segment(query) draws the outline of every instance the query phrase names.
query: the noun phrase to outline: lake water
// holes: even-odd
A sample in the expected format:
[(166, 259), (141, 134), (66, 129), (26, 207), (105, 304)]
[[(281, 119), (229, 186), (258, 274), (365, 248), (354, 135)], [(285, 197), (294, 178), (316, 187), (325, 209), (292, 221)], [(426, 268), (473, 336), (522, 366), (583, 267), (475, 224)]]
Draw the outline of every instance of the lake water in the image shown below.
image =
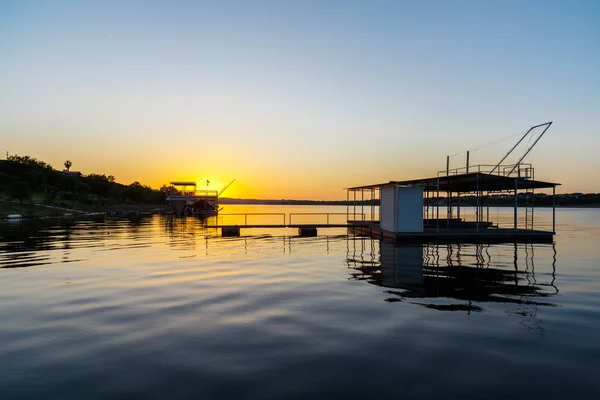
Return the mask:
[[(101, 398), (245, 398), (249, 399), (406, 397), (421, 398), (599, 398), (598, 366), (600, 361), (600, 209), (558, 209), (556, 244), (443, 245), (399, 246), (363, 237), (347, 236), (344, 229), (320, 230), (318, 238), (297, 237), (293, 230), (243, 230), (240, 238), (219, 238), (217, 230), (205, 229), (199, 220), (158, 216), (131, 220), (0, 222), (0, 399), (33, 398), (84, 399)], [(227, 207), (226, 213), (259, 212), (275, 214), (255, 218), (276, 219), (279, 212), (346, 212), (345, 207)], [(511, 220), (511, 210), (493, 210), (492, 218)], [(552, 210), (542, 210), (535, 216), (548, 226)]]

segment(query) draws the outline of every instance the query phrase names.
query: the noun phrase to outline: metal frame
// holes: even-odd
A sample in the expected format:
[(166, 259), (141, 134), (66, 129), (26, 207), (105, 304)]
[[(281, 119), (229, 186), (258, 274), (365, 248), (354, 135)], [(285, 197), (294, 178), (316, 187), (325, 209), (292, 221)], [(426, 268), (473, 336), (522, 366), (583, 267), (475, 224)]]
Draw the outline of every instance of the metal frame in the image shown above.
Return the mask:
[(494, 168), (490, 173), (493, 173), (502, 163), (516, 148), (532, 131), (540, 127), (545, 126), (546, 127), (535, 141), (524, 154), (515, 165), (508, 175), (514, 171), (514, 170), (523, 160), (545, 133), (553, 123), (552, 121), (548, 122), (531, 127), (521, 138), (509, 151), (500, 161)]
[[(534, 216), (535, 205), (532, 198), (527, 200), (525, 213), (525, 226), (519, 226), (519, 193), (525, 191), (527, 196), (535, 196), (535, 188), (552, 188), (554, 199), (557, 183), (534, 181), (534, 169), (532, 164), (522, 164), (498, 165), (494, 166), (484, 165), (469, 166), (466, 168), (448, 169), (438, 172), (437, 177), (420, 180), (390, 182), (381, 184), (350, 188), (346, 189), (348, 202), (347, 207), (348, 221), (352, 214), (350, 209), (351, 205), (356, 216), (358, 205), (364, 210), (365, 203), (364, 191), (379, 193), (378, 197), (371, 196), (371, 209), (380, 208), (373, 203), (380, 200), (380, 191), (382, 187), (395, 187), (399, 185), (414, 186), (423, 186), (424, 214), (425, 229), (432, 229), (439, 234), (444, 232), (442, 225), (446, 230), (450, 230), (454, 227), (471, 224), (476, 233), (482, 233), (490, 227), (501, 228), (498, 220), (495, 225), (490, 221), (489, 204), (489, 196), (494, 193), (505, 194), (512, 197), (513, 209), (514, 214), (512, 227), (504, 227), (516, 231), (535, 231)], [(465, 204), (464, 195), (470, 193), (475, 195), (475, 212), (474, 221), (470, 222), (465, 211)], [(446, 221), (440, 220), (440, 207), (446, 200)], [(375, 211), (371, 211), (371, 218), (364, 221), (368, 223), (379, 223), (379, 218), (375, 218)], [(555, 199), (553, 202), (553, 229), (551, 233), (555, 233)], [(350, 192), (353, 192), (354, 201), (350, 204)], [(486, 176), (494, 176), (503, 177), (490, 180)], [(462, 183), (469, 176), (471, 184)], [(461, 173), (458, 171), (469, 170), (477, 172)], [(454, 218), (454, 210), (456, 206), (456, 218)], [(507, 186), (509, 182), (513, 187)], [(361, 194), (357, 195), (358, 190)]]

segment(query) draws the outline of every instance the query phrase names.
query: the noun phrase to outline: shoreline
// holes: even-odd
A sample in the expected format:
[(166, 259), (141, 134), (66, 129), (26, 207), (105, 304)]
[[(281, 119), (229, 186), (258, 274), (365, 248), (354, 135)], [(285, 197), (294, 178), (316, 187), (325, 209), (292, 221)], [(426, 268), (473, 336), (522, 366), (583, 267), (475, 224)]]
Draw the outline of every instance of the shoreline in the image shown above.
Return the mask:
[[(67, 219), (71, 220), (98, 217), (146, 217), (158, 214), (165, 214), (167, 210), (164, 206), (154, 205), (141, 205), (122, 204), (113, 206), (110, 210), (81, 210), (42, 204), (22, 204), (10, 201), (0, 200), (0, 221), (46, 220), (53, 219)], [(349, 205), (344, 202), (343, 204), (326, 204), (320, 201), (304, 201), (295, 204), (290, 202), (277, 203), (273, 202), (263, 203), (254, 202), (246, 203), (241, 202), (232, 204), (226, 203), (224, 205), (269, 206), (344, 206)], [(600, 205), (556, 205), (556, 209), (593, 209), (600, 208)], [(512, 206), (504, 205), (489, 205), (493, 208), (513, 208)], [(551, 209), (552, 206), (544, 205), (536, 206), (537, 209)], [(7, 218), (12, 214), (20, 214), (21, 218)], [(11, 205), (11, 211), (7, 213), (7, 209), (1, 205)], [(464, 205), (460, 207), (470, 208), (476, 206)], [(519, 209), (525, 209), (525, 206), (519, 206)], [(48, 211), (49, 213), (40, 212), (38, 211)]]

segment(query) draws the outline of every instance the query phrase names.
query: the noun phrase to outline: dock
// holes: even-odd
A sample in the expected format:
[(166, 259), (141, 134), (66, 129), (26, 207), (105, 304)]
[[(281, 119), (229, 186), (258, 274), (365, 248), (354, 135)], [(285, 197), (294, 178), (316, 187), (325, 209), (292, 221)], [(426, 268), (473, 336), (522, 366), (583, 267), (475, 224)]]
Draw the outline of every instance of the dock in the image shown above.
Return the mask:
[[(235, 217), (243, 220), (243, 222), (226, 224), (220, 223), (206, 225), (206, 228), (221, 229), (222, 236), (240, 236), (240, 228), (249, 229), (283, 229), (288, 228), (297, 229), (300, 236), (317, 236), (317, 229), (330, 228), (343, 228), (368, 227), (368, 221), (347, 221), (347, 213), (291, 213), (287, 214), (283, 213), (232, 213), (226, 214), (220, 213), (219, 218), (226, 218)], [(247, 221), (257, 219), (257, 217), (264, 219), (267, 218), (276, 219), (277, 221), (273, 223), (255, 223)], [(315, 223), (301, 222), (296, 222), (300, 218), (317, 218), (322, 221)], [(344, 216), (344, 222), (331, 222), (332, 218)]]
[(403, 232), (395, 233), (382, 230), (378, 224), (372, 224), (363, 227), (357, 226), (348, 229), (353, 234), (369, 236), (377, 238), (389, 239), (398, 243), (553, 243), (554, 232), (538, 230), (490, 228), (477, 231), (476, 229), (426, 229), (422, 232)]
[[(534, 242), (547, 243), (552, 242), (556, 229), (556, 188), (559, 183), (536, 180), (534, 166), (522, 161), (553, 123), (547, 122), (530, 128), (497, 164), (472, 166), (469, 162), (469, 151), (466, 152), (466, 166), (450, 169), (450, 155), (446, 160), (446, 169), (438, 172), (436, 176), (421, 179), (399, 180), (346, 188), (346, 213), (290, 213), (238, 214), (244, 223), (228, 224), (217, 223), (208, 227), (221, 229), (223, 237), (240, 235), (241, 228), (297, 228), (300, 236), (316, 236), (319, 228), (347, 228), (349, 233), (388, 239), (398, 242)], [(552, 230), (540, 230), (535, 214), (536, 190), (549, 190), (552, 194)], [(512, 221), (491, 221), (489, 211), (491, 198), (499, 198), (512, 206)], [(531, 135), (530, 141), (540, 129), (540, 134), (515, 164), (502, 164), (527, 136)], [(276, 218), (276, 222), (269, 224), (263, 222), (249, 223), (249, 219), (258, 216)], [(297, 222), (300, 216), (322, 217), (317, 223)], [(332, 218), (344, 215), (342, 223), (332, 222)], [(474, 215), (469, 216), (466, 210), (474, 208)]]
[[(554, 232), (541, 230), (500, 228), (492, 223), (482, 223), (479, 229), (471, 222), (453, 218), (449, 228), (439, 228), (434, 225), (446, 226), (449, 222), (442, 219), (438, 221), (430, 219), (423, 220), (424, 228), (422, 232), (392, 232), (382, 229), (378, 221), (362, 219), (356, 220), (349, 219), (342, 223), (329, 222), (330, 216), (335, 215), (348, 215), (344, 213), (292, 213), (288, 214), (280, 213), (237, 213), (235, 214), (221, 214), (222, 217), (234, 216), (243, 218), (244, 222), (233, 224), (209, 224), (204, 227), (211, 229), (220, 229), (222, 236), (241, 236), (241, 229), (297, 229), (299, 236), (313, 237), (318, 235), (318, 230), (332, 228), (346, 228), (349, 235), (367, 236), (389, 240), (399, 243), (536, 243), (553, 243)], [(324, 216), (328, 218), (322, 223), (301, 223), (295, 222), (293, 217), (299, 215), (314, 217)], [(281, 223), (249, 223), (247, 220), (266, 216), (281, 216)]]

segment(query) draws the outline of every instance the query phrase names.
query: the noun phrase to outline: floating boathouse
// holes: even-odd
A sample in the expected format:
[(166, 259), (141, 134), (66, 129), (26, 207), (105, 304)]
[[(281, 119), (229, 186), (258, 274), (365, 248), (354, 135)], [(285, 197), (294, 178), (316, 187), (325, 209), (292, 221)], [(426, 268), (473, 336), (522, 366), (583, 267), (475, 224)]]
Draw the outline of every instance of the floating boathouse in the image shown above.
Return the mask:
[(196, 182), (192, 181), (174, 181), (169, 183), (174, 190), (169, 191), (166, 201), (168, 208), (177, 215), (196, 215), (204, 218), (216, 215), (219, 209), (218, 202), (219, 192), (215, 190), (197, 190)]
[[(531, 128), (497, 165), (480, 165), (469, 167), (467, 154), (467, 166), (450, 170), (448, 160), (446, 170), (438, 172), (436, 177), (398, 181), (347, 188), (347, 217), (356, 232), (394, 239), (399, 242), (410, 241), (525, 242), (551, 242), (555, 233), (555, 195), (557, 183), (534, 180), (534, 166), (521, 162), (549, 127), (551, 121)], [(544, 128), (542, 133), (516, 164), (501, 164), (525, 137), (536, 128)], [(550, 222), (546, 212), (540, 222), (535, 217), (536, 189), (552, 190), (552, 213)], [(508, 203), (512, 208), (512, 218), (506, 219), (506, 213), (496, 213), (497, 221), (490, 217), (490, 206), (495, 207), (499, 202)]]

